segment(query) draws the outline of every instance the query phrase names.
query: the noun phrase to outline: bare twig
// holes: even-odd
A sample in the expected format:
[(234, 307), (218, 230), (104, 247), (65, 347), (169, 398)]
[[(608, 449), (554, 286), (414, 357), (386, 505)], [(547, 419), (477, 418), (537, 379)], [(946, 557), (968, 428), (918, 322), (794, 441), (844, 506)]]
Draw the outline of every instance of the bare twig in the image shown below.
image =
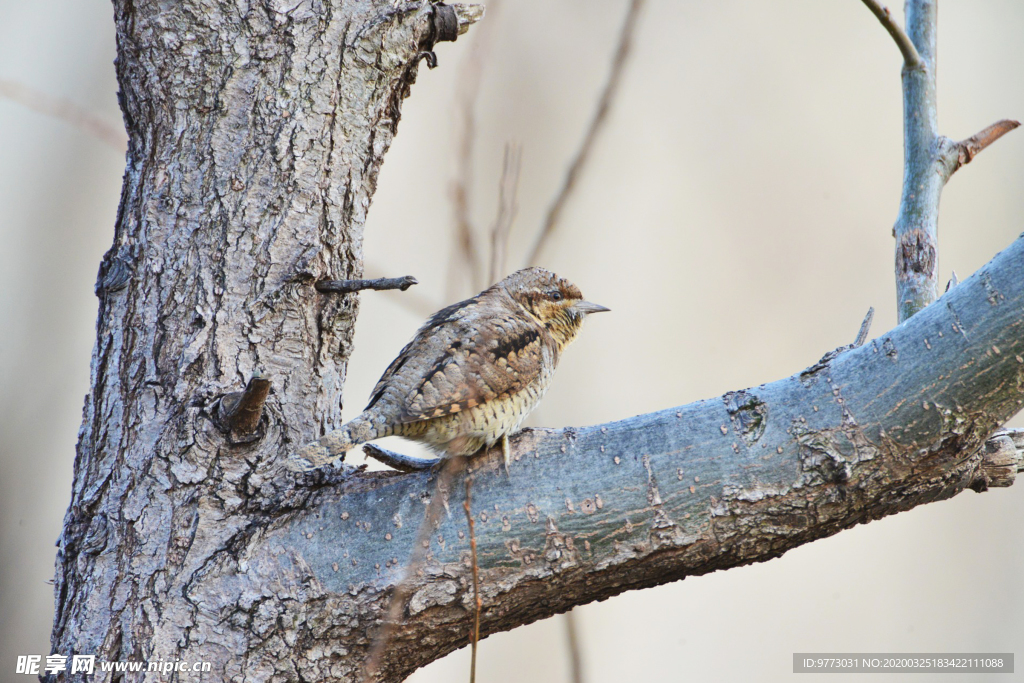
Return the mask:
[(417, 534), (415, 542), (402, 577), (395, 586), (387, 611), (380, 628), (374, 637), (367, 658), (361, 681), (365, 683), (373, 680), (378, 671), (383, 654), (396, 627), (400, 625), (401, 615), (413, 585), (412, 580), (428, 553), (431, 531), (440, 517), (442, 509), (447, 508), (446, 497), (453, 477), (457, 470), (465, 467), (466, 459), (459, 457), (446, 458), (437, 475), (435, 486)]
[(953, 165), (949, 172), (949, 176), (963, 166), (971, 162), (975, 156), (1004, 135), (1020, 126), (1019, 121), (1009, 120), (1001, 120), (987, 127), (978, 133), (962, 141), (955, 143), (954, 147), (955, 157)]
[(959, 280), (955, 270), (951, 271), (951, 276), (947, 283), (945, 290), (947, 292), (952, 288), (959, 284)]
[(477, 649), (480, 631), (480, 618), (482, 603), (479, 588), (479, 569), (477, 559), (477, 550), (474, 521), (471, 510), (471, 494), (472, 476), (467, 476), (465, 480), (465, 493), (464, 508), (467, 520), (470, 547), (475, 609), (473, 629), (471, 635), (471, 660), (470, 683), (475, 683)]
[(320, 281), (315, 284), (317, 291), (324, 293), (352, 293), (363, 290), (399, 290), (404, 291), (414, 285), (418, 284), (418, 280), (412, 276), (393, 278), (383, 278), (368, 280), (364, 279), (342, 280), (328, 280)]
[(584, 678), (582, 666), (582, 659), (580, 651), (574, 611), (570, 610), (564, 614), (568, 647), (570, 655), (570, 663), (571, 675), (573, 683), (584, 683)]
[(857, 336), (854, 343), (854, 347), (858, 347), (863, 345), (866, 342), (874, 316), (874, 307), (870, 307), (861, 325)]
[(122, 127), (115, 126), (69, 100), (50, 96), (26, 85), (5, 79), (0, 79), (0, 97), (5, 97), (35, 111), (64, 121), (88, 133), (113, 148), (123, 153), (127, 147), (127, 135)]
[(888, 8), (874, 0), (863, 0), (864, 4), (869, 8), (894, 40), (903, 55), (905, 65), (909, 68), (916, 68), (922, 64), (920, 56), (914, 44), (903, 29), (894, 18)]
[(491, 231), (491, 259), (489, 277), (489, 284), (497, 282), (505, 273), (506, 261), (510, 231), (518, 210), (517, 197), (521, 163), (521, 145), (506, 144), (502, 172), (499, 188), (498, 214)]
[(482, 260), (476, 242), (475, 232), (469, 214), (469, 206), (473, 175), (472, 160), (476, 129), (475, 111), (485, 59), (492, 42), (494, 19), (500, 6), (500, 0), (493, 0), (488, 5), (489, 21), (482, 24), (468, 54), (462, 63), (458, 77), (457, 112), (457, 126), (458, 136), (456, 162), (456, 176), (452, 186), (452, 199), (455, 222), (456, 248), (469, 272), (471, 287), (474, 291), (480, 289), (482, 274)]
[(619, 40), (609, 74), (589, 127), (564, 179), (563, 184), (549, 210), (540, 232), (526, 260), (527, 264), (532, 265), (536, 263), (544, 247), (557, 225), (561, 213), (570, 196), (594, 146), (595, 141), (605, 122), (611, 105), (617, 93), (624, 67), (630, 51), (638, 17), (645, 0), (631, 0), (630, 6), (619, 36)]

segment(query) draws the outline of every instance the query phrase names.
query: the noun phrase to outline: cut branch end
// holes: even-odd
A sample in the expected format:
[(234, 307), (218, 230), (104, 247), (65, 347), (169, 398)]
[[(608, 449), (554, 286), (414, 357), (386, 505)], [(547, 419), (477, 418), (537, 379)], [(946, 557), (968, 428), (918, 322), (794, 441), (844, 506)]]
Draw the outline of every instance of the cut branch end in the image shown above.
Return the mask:
[(226, 395), (220, 400), (218, 408), (218, 417), (224, 429), (238, 442), (242, 443), (254, 440), (253, 435), (257, 432), (263, 413), (264, 405), (272, 383), (258, 372), (253, 374), (246, 387), (242, 392), (236, 392)]
[(469, 27), (484, 18), (486, 11), (485, 5), (469, 4), (453, 4), (451, 6), (454, 10), (458, 19), (458, 32), (460, 35), (466, 33), (469, 29)]

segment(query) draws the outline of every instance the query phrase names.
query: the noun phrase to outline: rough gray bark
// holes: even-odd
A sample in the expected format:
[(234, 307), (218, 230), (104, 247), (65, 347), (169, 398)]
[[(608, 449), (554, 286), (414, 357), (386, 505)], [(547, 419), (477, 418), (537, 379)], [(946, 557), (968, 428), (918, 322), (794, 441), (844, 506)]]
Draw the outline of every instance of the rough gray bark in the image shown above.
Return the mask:
[[(75, 482), (57, 557), (54, 652), (94, 654), (105, 660), (204, 657), (228, 679), (240, 672), (257, 679), (290, 659), (287, 645), (262, 643), (245, 624), (213, 624), (200, 616), (207, 608), (193, 596), (195, 581), (220, 553), (243, 546), (260, 521), (305, 502), (313, 490), (280, 473), (275, 456), (340, 423), (342, 390), (358, 298), (317, 293), (314, 280), (361, 277), (362, 229), (382, 159), (396, 130), (402, 101), (416, 77), (420, 56), (437, 38), (436, 11), (429, 3), (282, 1), (239, 3), (226, 0), (155, 1), (115, 0), (120, 99), (130, 140), (114, 243), (101, 266), (97, 288), (100, 305), (90, 393), (86, 401), (75, 466)], [(233, 446), (215, 425), (207, 410), (217, 396), (241, 389), (257, 369), (273, 381), (260, 442)], [(480, 16), (475, 8), (459, 7), (465, 24)]]
[[(242, 6), (223, 0), (164, 3), (117, 0), (118, 71), (131, 143), (115, 241), (100, 271), (98, 337), (77, 457), (74, 487), (58, 554), (53, 651), (116, 660), (209, 661), (216, 681), (355, 680), (413, 545), (432, 485), (432, 474), (324, 472), (299, 476), (284, 472), (280, 457), (315, 433), (341, 424), (339, 407), (356, 306), (356, 297), (318, 294), (313, 281), (361, 277), (361, 230), (381, 160), (397, 126), (399, 106), (436, 31), (429, 4), (281, 2)], [(788, 380), (600, 427), (522, 433), (509, 478), (499, 469), (500, 454), (474, 460), (474, 508), (484, 604), (482, 632), (493, 633), (627, 590), (768, 558), (852, 525), (960, 492), (1013, 482), (1021, 454), (1005, 436), (983, 451), (984, 439), (1021, 406), (1024, 383), (1022, 239), (971, 278), (876, 342), (829, 357)], [(445, 493), (450, 511), (431, 532), (428, 559), (411, 580), (409, 604), (381, 663), (378, 680), (394, 681), (468, 641), (472, 602), (460, 474)], [(258, 442), (233, 444), (208, 413), (217, 397), (240, 389), (257, 369), (274, 382)]]

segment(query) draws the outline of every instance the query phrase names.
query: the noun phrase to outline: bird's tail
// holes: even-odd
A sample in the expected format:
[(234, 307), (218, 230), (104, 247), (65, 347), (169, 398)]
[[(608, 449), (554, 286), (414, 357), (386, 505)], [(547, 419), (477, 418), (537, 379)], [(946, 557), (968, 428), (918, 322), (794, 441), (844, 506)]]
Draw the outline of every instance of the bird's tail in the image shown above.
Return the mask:
[(329, 464), (343, 457), (349, 450), (366, 442), (385, 435), (377, 434), (370, 420), (362, 414), (340, 428), (330, 432), (289, 455), (285, 464), (291, 471), (309, 471)]

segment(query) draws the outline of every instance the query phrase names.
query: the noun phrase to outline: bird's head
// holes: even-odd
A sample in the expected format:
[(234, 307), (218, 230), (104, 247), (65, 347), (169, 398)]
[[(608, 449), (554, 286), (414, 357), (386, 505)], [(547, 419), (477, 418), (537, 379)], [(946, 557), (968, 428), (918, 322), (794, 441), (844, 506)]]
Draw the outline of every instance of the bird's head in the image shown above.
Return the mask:
[(592, 313), (607, 311), (611, 309), (584, 300), (582, 294), (576, 285), (543, 268), (533, 267), (520, 270), (510, 275), (496, 285), (503, 288), (525, 311), (539, 323), (547, 328), (558, 343), (559, 347), (563, 348), (574, 340), (579, 331), (586, 316)]

